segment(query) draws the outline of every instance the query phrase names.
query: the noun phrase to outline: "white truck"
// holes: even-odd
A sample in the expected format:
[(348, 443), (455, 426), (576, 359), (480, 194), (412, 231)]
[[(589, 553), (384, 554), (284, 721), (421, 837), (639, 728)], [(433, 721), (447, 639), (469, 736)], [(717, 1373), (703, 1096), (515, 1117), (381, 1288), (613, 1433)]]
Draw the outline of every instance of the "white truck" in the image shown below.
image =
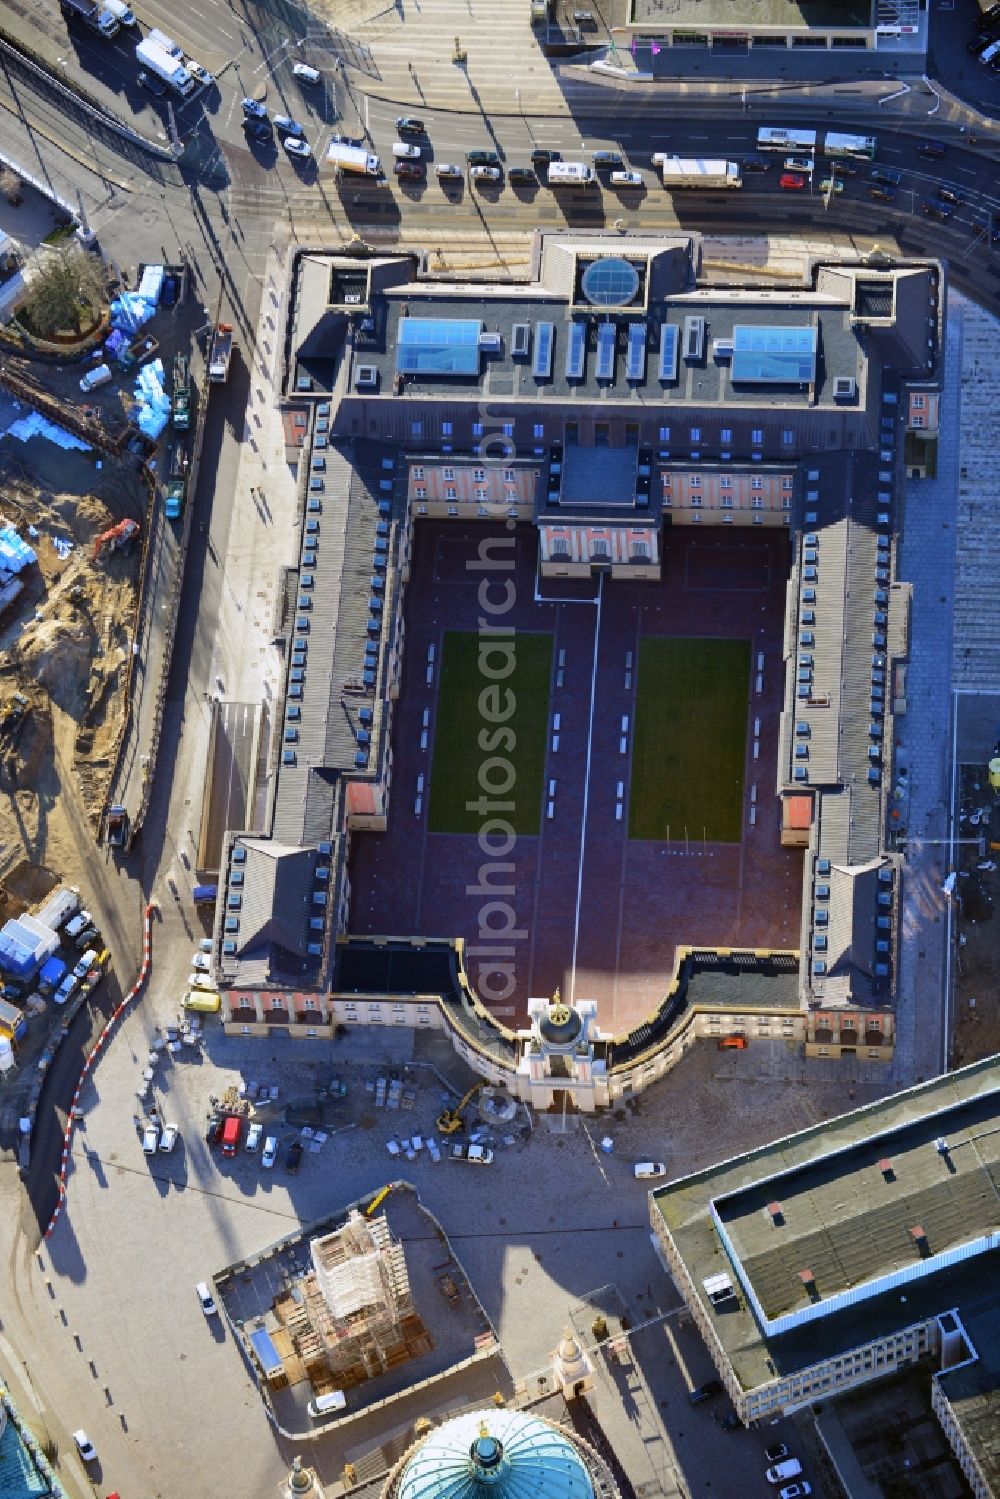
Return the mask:
[(341, 171), (376, 177), (381, 176), (381, 165), (379, 157), (366, 151), (363, 147), (353, 146), (334, 141), (330, 144), (325, 157), (326, 162)]
[(147, 37), (136, 45), (135, 52), (137, 62), (142, 69), (158, 78), (183, 97), (189, 96), (195, 89), (195, 80), (179, 59), (171, 54), (161, 45), (151, 38)]
[(451, 1147), (451, 1160), (464, 1161), (471, 1164), (489, 1165), (493, 1163), (493, 1151), (486, 1147), (476, 1144), (463, 1145), (457, 1144)]
[(697, 189), (736, 189), (742, 186), (738, 163), (721, 159), (684, 158), (664, 153), (657, 153), (652, 158), (653, 164), (660, 167), (664, 186), (670, 189), (692, 188)]
[(60, 0), (61, 10), (67, 18), (77, 18), (93, 30), (108, 38), (114, 37), (120, 29), (120, 23), (115, 13), (103, 6), (99, 5), (93, 0)]

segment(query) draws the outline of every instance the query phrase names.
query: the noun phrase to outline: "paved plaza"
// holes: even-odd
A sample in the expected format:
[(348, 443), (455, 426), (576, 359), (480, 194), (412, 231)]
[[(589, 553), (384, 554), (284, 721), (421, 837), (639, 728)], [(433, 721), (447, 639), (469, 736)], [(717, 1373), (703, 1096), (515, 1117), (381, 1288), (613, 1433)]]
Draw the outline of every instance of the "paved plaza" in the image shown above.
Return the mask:
[[(598, 1000), (600, 1023), (615, 1031), (627, 1029), (662, 1002), (680, 945), (794, 948), (798, 941), (802, 855), (780, 847), (775, 761), (783, 683), (781, 648), (788, 541), (784, 532), (727, 533), (679, 528), (667, 532), (664, 578), (658, 583), (606, 580), (598, 609), (591, 586), (547, 585), (536, 598), (534, 532), (520, 528), (516, 554), (515, 605), (506, 619), (518, 630), (549, 630), (554, 637), (550, 732), (539, 835), (517, 838), (510, 881), (518, 928), (515, 993), (493, 1005), (481, 982), (480, 994), (500, 1019), (523, 1018), (528, 996), (561, 992)], [(352, 853), (352, 933), (464, 937), (475, 950), (484, 895), (477, 891), (483, 855), (475, 836), (430, 834), (425, 827), (426, 792), (432, 773), (438, 678), (427, 662), (439, 661), (445, 630), (476, 628), (478, 575), (466, 568), (485, 530), (424, 522), (418, 528), (406, 606), (406, 651), (402, 690), (394, 716), (392, 797), (386, 834), (356, 836)], [(762, 688), (750, 697), (741, 842), (727, 845), (704, 840), (702, 828), (671, 828), (670, 841), (639, 841), (626, 838), (639, 645), (643, 638), (666, 635), (749, 639), (755, 679), (757, 656), (763, 656)], [(759, 725), (759, 758), (753, 758), (751, 727)], [(472, 754), (478, 725), (468, 725)], [(468, 969), (476, 983), (474, 950)]]

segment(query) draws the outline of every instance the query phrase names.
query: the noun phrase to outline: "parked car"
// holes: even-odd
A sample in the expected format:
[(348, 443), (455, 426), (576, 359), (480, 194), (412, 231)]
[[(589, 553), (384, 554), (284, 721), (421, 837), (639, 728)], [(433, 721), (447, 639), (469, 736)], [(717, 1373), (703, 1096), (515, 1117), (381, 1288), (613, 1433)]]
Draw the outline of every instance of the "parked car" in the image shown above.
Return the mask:
[(192, 956), (191, 960), (193, 969), (202, 972), (209, 972), (211, 965), (211, 959), (209, 953), (198, 949)]
[(551, 150), (540, 148), (535, 148), (531, 154), (531, 161), (533, 166), (547, 168), (552, 162), (561, 160), (561, 153), (557, 150)]
[(394, 174), (402, 180), (412, 180), (421, 181), (425, 180), (425, 169), (422, 162), (406, 161), (395, 161), (394, 166)]
[(142, 1142), (144, 1154), (155, 1155), (158, 1151), (160, 1140), (160, 1129), (156, 1123), (148, 1123), (144, 1129)]
[(178, 1127), (173, 1123), (169, 1123), (164, 1126), (159, 1143), (159, 1151), (166, 1153), (171, 1152), (174, 1148), (178, 1139), (179, 1135)]
[(434, 171), (437, 177), (441, 179), (452, 180), (462, 180), (464, 175), (462, 170), (459, 166), (451, 164), (442, 163), (435, 165)]
[(276, 1137), (272, 1136), (268, 1136), (265, 1141), (261, 1159), (261, 1164), (262, 1168), (269, 1169), (274, 1166), (277, 1152), (278, 1143)]
[(292, 137), (285, 137), (282, 142), (284, 148), (287, 154), (295, 158), (303, 159), (311, 157), (312, 153), (311, 145), (300, 139)]
[(211, 954), (213, 950), (213, 943), (211, 938), (203, 938), (199, 940), (198, 946), (198, 950), (203, 953)]
[(498, 167), (488, 166), (473, 166), (471, 170), (470, 174), (473, 181), (480, 182), (495, 182), (500, 180), (501, 176), (501, 172)]
[(689, 1403), (693, 1405), (701, 1404), (715, 1396), (722, 1393), (723, 1387), (719, 1379), (711, 1379), (692, 1390), (688, 1394)]
[(425, 127), (423, 121), (417, 117), (403, 116), (395, 119), (395, 129), (402, 135), (421, 135), (425, 133)]
[(809, 174), (813, 172), (815, 165), (813, 158), (806, 156), (789, 156), (784, 159), (783, 167), (786, 172), (798, 172)]
[(137, 76), (138, 84), (156, 98), (163, 98), (166, 94), (166, 87), (158, 78), (144, 70), (140, 70)]
[(263, 1133), (263, 1125), (259, 1122), (254, 1122), (249, 1127), (245, 1143), (245, 1149), (249, 1152), (255, 1152), (259, 1149)]
[(612, 186), (638, 188), (643, 186), (644, 180), (640, 173), (630, 170), (612, 171), (610, 181)]
[(392, 153), (395, 158), (415, 160), (420, 159), (422, 153), (420, 146), (410, 143), (399, 141), (395, 141), (392, 147)]
[(288, 1149), (284, 1162), (284, 1170), (291, 1174), (297, 1174), (300, 1165), (303, 1152), (303, 1147), (300, 1141), (296, 1140), (291, 1143)]
[(248, 118), (243, 120), (243, 128), (248, 137), (261, 142), (270, 142), (273, 138), (273, 132), (270, 122), (266, 119)]
[(188, 976), (188, 988), (194, 990), (198, 990), (210, 992), (215, 990), (215, 984), (211, 977), (203, 970), (192, 971)]
[(72, 972), (64, 977), (53, 995), (53, 1002), (57, 1005), (64, 1005), (74, 993), (78, 986), (78, 980)]
[(637, 1180), (656, 1179), (666, 1176), (666, 1167), (663, 1162), (644, 1161), (634, 1164), (634, 1175)]
[[(500, 166), (499, 155), (494, 151), (477, 149), (466, 152), (466, 159), (469, 167), (492, 166)], [(534, 153), (532, 158), (534, 162)]]
[(196, 1285), (196, 1291), (202, 1311), (206, 1317), (218, 1315), (218, 1308), (207, 1284), (203, 1282)]
[(96, 962), (98, 957), (98, 953), (96, 949), (90, 947), (82, 956), (73, 969), (73, 976), (78, 980), (82, 981), (87, 975)]
[(538, 186), (538, 177), (534, 170), (530, 167), (515, 166), (509, 168), (507, 174), (509, 183)]
[(276, 115), (273, 120), (274, 127), (284, 135), (296, 138), (303, 138), (305, 133), (303, 126), (290, 117)]
[(769, 1464), (775, 1464), (789, 1456), (789, 1450), (786, 1444), (782, 1443), (777, 1443), (765, 1449), (764, 1457)]
[(244, 117), (251, 118), (266, 118), (267, 114), (267, 109), (264, 103), (248, 97), (244, 97), (241, 102), (241, 106)]
[(812, 1493), (811, 1483), (805, 1480), (787, 1485), (779, 1490), (778, 1499), (804, 1499)]
[(591, 153), (592, 164), (597, 170), (608, 169), (620, 169), (624, 167), (624, 160), (619, 152), (608, 150), (596, 150)]
[(95, 1447), (84, 1430), (80, 1429), (73, 1433), (73, 1439), (82, 1460), (86, 1463), (91, 1463), (97, 1460), (97, 1452)]
[(800, 174), (784, 172), (779, 179), (779, 187), (786, 190), (801, 190), (805, 188), (806, 184), (806, 178)]
[(99, 932), (96, 926), (90, 925), (80, 934), (75, 943), (76, 951), (84, 951), (93, 942), (99, 938)]

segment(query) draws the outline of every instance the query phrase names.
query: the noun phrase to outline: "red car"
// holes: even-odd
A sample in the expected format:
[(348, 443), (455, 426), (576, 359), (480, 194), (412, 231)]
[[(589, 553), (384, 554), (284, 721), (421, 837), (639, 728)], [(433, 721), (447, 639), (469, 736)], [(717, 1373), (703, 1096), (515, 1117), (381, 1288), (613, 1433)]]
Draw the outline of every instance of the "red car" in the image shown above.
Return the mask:
[(807, 182), (803, 174), (791, 172), (781, 174), (779, 181), (779, 185), (782, 189), (793, 190), (803, 190)]

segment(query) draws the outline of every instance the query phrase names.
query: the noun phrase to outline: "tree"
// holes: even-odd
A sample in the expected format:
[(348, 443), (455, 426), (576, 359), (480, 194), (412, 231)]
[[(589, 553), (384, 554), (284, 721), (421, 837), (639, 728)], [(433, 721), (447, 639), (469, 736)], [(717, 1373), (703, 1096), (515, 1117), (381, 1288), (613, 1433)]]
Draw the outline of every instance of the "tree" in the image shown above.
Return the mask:
[(0, 169), (0, 191), (10, 204), (16, 206), (22, 201), (22, 183), (17, 173), (5, 164)]
[(50, 247), (40, 255), (30, 282), (30, 290), (25, 307), (32, 326), (43, 337), (68, 328), (80, 333), (85, 315), (92, 316), (102, 304), (105, 274), (100, 257), (85, 251), (75, 242), (70, 242)]

